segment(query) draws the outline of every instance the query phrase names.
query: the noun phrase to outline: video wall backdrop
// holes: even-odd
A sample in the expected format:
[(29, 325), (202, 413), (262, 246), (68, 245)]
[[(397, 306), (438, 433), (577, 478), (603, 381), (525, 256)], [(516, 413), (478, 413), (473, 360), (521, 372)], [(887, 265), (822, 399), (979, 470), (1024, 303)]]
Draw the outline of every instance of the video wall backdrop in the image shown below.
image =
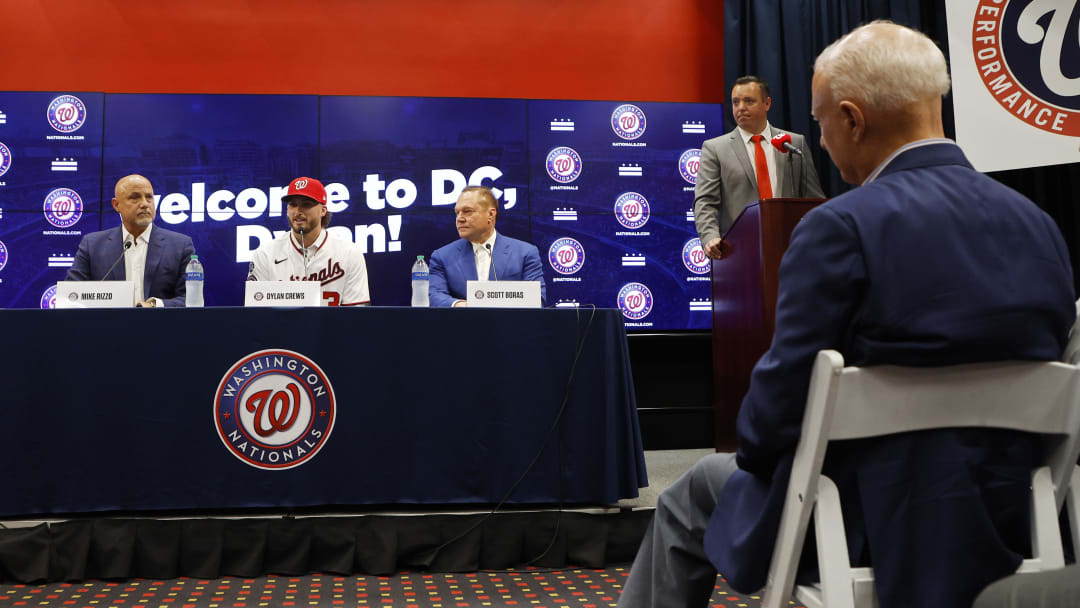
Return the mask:
[(724, 132), (723, 106), (711, 104), (442, 98), (0, 92), (0, 308), (49, 308), (83, 235), (121, 223), (110, 203), (117, 179), (136, 172), (150, 178), (158, 201), (156, 224), (191, 236), (206, 270), (205, 299), (208, 306), (242, 306), (244, 282), (253, 251), (287, 228), (281, 197), (290, 179), (303, 175), (320, 178), (328, 189), (332, 236), (357, 241), (366, 253), (372, 305), (408, 306), (412, 261), (457, 238), (452, 207), (464, 185), (491, 185), (499, 199), (498, 232), (536, 244), (543, 259), (549, 306), (620, 307), (631, 331), (710, 328), (709, 266), (695, 233), (691, 210), (701, 142)]

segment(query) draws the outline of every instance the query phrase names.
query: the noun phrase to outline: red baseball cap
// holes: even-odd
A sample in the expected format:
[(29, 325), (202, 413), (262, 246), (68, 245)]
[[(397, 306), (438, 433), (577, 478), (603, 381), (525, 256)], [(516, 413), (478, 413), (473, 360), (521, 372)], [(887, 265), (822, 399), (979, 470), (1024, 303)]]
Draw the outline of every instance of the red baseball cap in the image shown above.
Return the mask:
[(324, 205), (328, 203), (325, 189), (322, 183), (314, 178), (304, 177), (298, 177), (289, 184), (288, 190), (286, 195), (282, 197), (282, 200), (287, 202), (290, 197), (297, 196), (304, 196)]

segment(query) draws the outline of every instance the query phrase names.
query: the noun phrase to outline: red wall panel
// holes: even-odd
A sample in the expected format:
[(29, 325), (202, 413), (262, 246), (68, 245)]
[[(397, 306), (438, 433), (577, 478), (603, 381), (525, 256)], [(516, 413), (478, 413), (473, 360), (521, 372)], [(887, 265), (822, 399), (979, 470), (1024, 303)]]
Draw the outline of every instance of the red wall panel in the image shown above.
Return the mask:
[(467, 0), (455, 1), (421, 0), (0, 0), (0, 90), (75, 90), (123, 92), (279, 93), (590, 99), (723, 102), (723, 3), (719, 0)]

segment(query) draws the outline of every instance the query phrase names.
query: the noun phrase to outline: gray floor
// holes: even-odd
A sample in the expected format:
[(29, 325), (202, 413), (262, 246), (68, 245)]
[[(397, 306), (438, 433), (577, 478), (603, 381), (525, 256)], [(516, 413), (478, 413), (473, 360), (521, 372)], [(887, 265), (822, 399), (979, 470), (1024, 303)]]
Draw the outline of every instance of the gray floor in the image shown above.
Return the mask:
[(634, 499), (623, 499), (618, 502), (618, 507), (643, 508), (655, 508), (659, 494), (671, 484), (694, 464), (703, 457), (714, 452), (710, 447), (706, 449), (666, 450), (645, 451), (645, 457), (649, 486), (640, 490), (639, 497)]

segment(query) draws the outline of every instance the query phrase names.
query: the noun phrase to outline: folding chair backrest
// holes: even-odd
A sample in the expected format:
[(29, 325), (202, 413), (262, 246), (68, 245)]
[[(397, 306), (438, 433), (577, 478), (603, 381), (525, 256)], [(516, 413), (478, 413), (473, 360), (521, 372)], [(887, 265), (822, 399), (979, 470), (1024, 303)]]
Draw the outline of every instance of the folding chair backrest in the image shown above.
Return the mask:
[(1077, 438), (1080, 433), (1080, 375), (1076, 366), (1055, 362), (996, 362), (931, 368), (880, 366), (868, 368), (843, 367), (838, 382), (827, 440), (840, 440), (947, 427), (986, 427), (1018, 430), (1056, 436), (1055, 449), (1045, 463), (1051, 466), (1058, 506), (1064, 498), (1064, 492), (1080, 449)]
[(1041, 508), (1053, 517), (1064, 502), (1080, 448), (1080, 367), (1054, 362), (999, 362), (931, 368), (909, 368), (890, 366), (844, 369), (842, 356), (835, 351), (820, 351), (813, 370), (801, 435), (795, 456), (763, 605), (769, 608), (788, 604), (811, 511), (817, 498), (819, 479), (828, 441), (885, 435), (910, 431), (956, 427), (988, 427), (1020, 430), (1053, 436), (1047, 456), (1054, 499)]

